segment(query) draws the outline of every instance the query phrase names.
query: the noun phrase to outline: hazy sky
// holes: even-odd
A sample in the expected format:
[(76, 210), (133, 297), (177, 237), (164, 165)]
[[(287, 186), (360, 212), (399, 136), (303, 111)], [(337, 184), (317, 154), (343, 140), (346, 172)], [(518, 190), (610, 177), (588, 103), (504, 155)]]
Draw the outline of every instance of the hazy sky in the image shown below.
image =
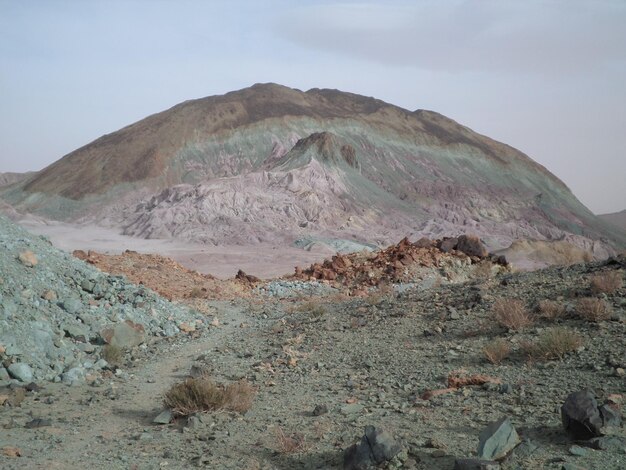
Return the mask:
[(520, 149), (560, 177), (587, 206), (597, 213), (626, 209), (626, 0), (534, 0), (294, 1), (192, 1), (0, 0), (0, 171), (21, 171), (39, 169), (98, 137), (187, 99), (204, 97), (270, 81), (305, 90), (314, 87), (334, 88), (373, 96), (411, 110), (423, 108), (438, 111), (478, 131)]

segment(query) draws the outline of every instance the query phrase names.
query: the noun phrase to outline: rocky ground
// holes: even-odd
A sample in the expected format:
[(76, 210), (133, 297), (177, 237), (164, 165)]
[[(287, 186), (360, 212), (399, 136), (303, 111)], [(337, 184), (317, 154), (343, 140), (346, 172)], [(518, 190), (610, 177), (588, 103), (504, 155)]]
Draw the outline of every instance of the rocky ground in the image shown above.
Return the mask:
[[(56, 252), (43, 240), (34, 238), (3, 221), (3, 237), (0, 354), (7, 373), (0, 385), (0, 467), (10, 469), (33, 468), (126, 468), (313, 469), (344, 468), (344, 451), (361, 440), (367, 425), (370, 445), (377, 438), (392, 459), (382, 461), (381, 467), (400, 469), (453, 469), (457, 459), (477, 457), (481, 432), (491, 423), (509, 417), (502, 423), (511, 444), (491, 467), (456, 467), (519, 469), (620, 469), (626, 467), (626, 435), (615, 419), (597, 432), (607, 434), (599, 444), (567, 434), (561, 421), (561, 407), (570, 393), (592, 388), (598, 402), (623, 415), (626, 390), (626, 294), (624, 280), (625, 258), (524, 273), (500, 272), (480, 265), (426, 267), (431, 275), (439, 273), (438, 281), (371, 285), (357, 292), (325, 280), (277, 280), (261, 284), (251, 282), (245, 293), (222, 301), (199, 296), (189, 299), (172, 289), (172, 304), (157, 297), (146, 286), (135, 287), (123, 278), (103, 274), (81, 261)], [(217, 411), (152, 422), (163, 410), (163, 396), (172, 385), (202, 373), (223, 384), (245, 379), (256, 391), (248, 412)], [(20, 316), (51, 325), (52, 340), (63, 339), (61, 350), (74, 355), (56, 375), (35, 372), (33, 380), (10, 378), (12, 364), (26, 363), (31, 351), (5, 339), (27, 329), (15, 319)], [(108, 335), (101, 331), (126, 321), (149, 323), (145, 313), (155, 321), (145, 331), (140, 344), (126, 346), (115, 364), (101, 364), (96, 371), (85, 367), (100, 360)], [(529, 347), (559, 326), (579, 335), (581, 342), (555, 360)], [(79, 299), (82, 307), (72, 317), (90, 339), (85, 342), (59, 326), (69, 312), (58, 304), (68, 297)], [(510, 328), (501, 327), (496, 314), (501, 305), (523, 308), (529, 315), (527, 324)], [(483, 350), (500, 337), (511, 352), (498, 363), (488, 361)], [(82, 288), (83, 280), (92, 278), (116, 295), (103, 296)], [(589, 312), (581, 298), (596, 298), (607, 311)], [(81, 381), (64, 379), (72, 366), (86, 369)], [(39, 261), (30, 267), (19, 256), (30, 249)], [(593, 283), (595, 276), (608, 274), (615, 286)], [(45, 288), (55, 290), (60, 301), (40, 299)], [(134, 301), (120, 299), (121, 292), (133, 291)], [(109, 308), (118, 312), (118, 323), (109, 318)], [(165, 334), (169, 324), (178, 334)], [(79, 319), (92, 319), (93, 328)], [(515, 427), (520, 444), (509, 428)]]

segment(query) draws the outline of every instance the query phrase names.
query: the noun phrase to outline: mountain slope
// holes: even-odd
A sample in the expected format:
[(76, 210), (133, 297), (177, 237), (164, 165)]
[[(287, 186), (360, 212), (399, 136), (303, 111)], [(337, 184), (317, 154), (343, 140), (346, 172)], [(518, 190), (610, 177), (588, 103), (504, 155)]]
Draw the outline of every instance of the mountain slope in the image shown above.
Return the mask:
[(608, 223), (617, 227), (626, 232), (626, 210), (622, 210), (622, 211), (614, 213), (604, 214), (598, 215), (599, 218)]
[[(5, 190), (2, 197), (19, 208), (63, 219), (86, 218), (125, 228), (126, 232), (144, 236), (180, 236), (223, 244), (237, 234), (242, 244), (258, 238), (255, 230), (265, 223), (262, 238), (267, 239), (273, 230), (280, 239), (290, 239), (305, 233), (336, 234), (346, 230), (345, 221), (367, 211), (369, 216), (359, 219), (360, 229), (345, 232), (350, 237), (366, 241), (391, 241), (399, 235), (425, 233), (437, 236), (470, 231), (480, 233), (491, 246), (503, 246), (516, 238), (560, 239), (569, 236), (626, 244), (626, 237), (598, 219), (579, 202), (558, 178), (517, 150), (479, 134), (439, 114), (422, 110), (411, 112), (375, 99), (333, 90), (314, 89), (304, 92), (273, 84), (260, 84), (221, 96), (188, 101), (105, 136), (65, 156), (19, 186)], [(298, 184), (317, 197), (306, 200), (302, 195), (287, 188)], [(316, 221), (303, 214), (317, 212)], [(181, 184), (196, 186), (171, 188)]]

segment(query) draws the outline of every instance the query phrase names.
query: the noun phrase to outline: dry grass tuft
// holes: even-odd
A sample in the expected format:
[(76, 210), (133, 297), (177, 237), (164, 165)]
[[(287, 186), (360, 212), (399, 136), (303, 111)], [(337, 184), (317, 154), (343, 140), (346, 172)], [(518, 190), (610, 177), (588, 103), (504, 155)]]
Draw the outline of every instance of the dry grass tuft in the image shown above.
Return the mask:
[(304, 302), (295, 308), (294, 312), (304, 313), (309, 315), (315, 318), (320, 318), (324, 316), (327, 312), (326, 308), (318, 301), (312, 300)]
[(490, 363), (495, 364), (500, 364), (503, 360), (509, 356), (511, 349), (509, 344), (505, 339), (499, 338), (493, 341), (484, 346), (483, 352), (486, 358)]
[(493, 317), (498, 324), (510, 330), (520, 330), (533, 324), (533, 318), (526, 308), (524, 304), (521, 300), (513, 299), (498, 299), (494, 304), (491, 311)]
[(310, 447), (303, 434), (297, 432), (289, 434), (286, 434), (280, 426), (275, 428), (275, 441), (276, 451), (282, 454), (289, 454), (306, 452)]
[(611, 272), (606, 272), (593, 276), (590, 283), (592, 292), (596, 294), (603, 293), (609, 294), (614, 292), (618, 289), (622, 287), (622, 271), (609, 271)]
[(564, 305), (558, 302), (550, 300), (540, 300), (538, 304), (538, 310), (541, 317), (547, 319), (552, 320), (557, 319), (563, 317), (566, 313), (566, 309)]
[(582, 337), (576, 332), (566, 328), (559, 327), (547, 330), (542, 334), (533, 342), (526, 342), (522, 343), (522, 349), (529, 358), (533, 360), (552, 360), (557, 359), (562, 360), (566, 354), (574, 351), (584, 344)]
[(117, 367), (121, 365), (124, 357), (124, 352), (119, 346), (108, 344), (103, 347), (102, 352), (102, 358), (106, 360), (109, 365)]
[(244, 380), (225, 385), (215, 383), (207, 376), (188, 378), (184, 382), (173, 385), (166, 393), (164, 399), (164, 406), (171, 409), (174, 413), (180, 416), (187, 416), (199, 412), (213, 411), (223, 409), (243, 413), (249, 409), (255, 394), (255, 390), (248, 382)]
[(487, 279), (492, 277), (492, 271), (493, 263), (488, 260), (484, 260), (474, 266), (472, 274), (476, 278), (483, 279)]
[(594, 322), (599, 322), (610, 318), (612, 311), (611, 307), (607, 302), (602, 299), (590, 297), (578, 299), (576, 310), (577, 314), (582, 318)]

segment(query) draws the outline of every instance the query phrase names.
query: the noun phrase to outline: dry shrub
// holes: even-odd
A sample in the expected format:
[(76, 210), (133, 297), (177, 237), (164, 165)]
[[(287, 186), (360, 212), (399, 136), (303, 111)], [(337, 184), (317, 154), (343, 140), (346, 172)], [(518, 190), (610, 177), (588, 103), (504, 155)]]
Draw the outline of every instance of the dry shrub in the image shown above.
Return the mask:
[(606, 320), (611, 316), (612, 310), (610, 305), (602, 299), (588, 297), (579, 299), (576, 307), (576, 311), (580, 317), (593, 322), (597, 322)]
[(304, 313), (316, 318), (320, 318), (326, 314), (327, 312), (326, 308), (318, 301), (312, 300), (307, 301), (301, 304), (294, 310), (295, 312)]
[(592, 292), (596, 294), (600, 293), (604, 293), (609, 294), (614, 292), (618, 289), (622, 287), (622, 271), (611, 271), (595, 275), (591, 279), (591, 283), (590, 283)]
[(533, 342), (522, 342), (522, 349), (529, 358), (533, 360), (547, 360), (562, 359), (567, 353), (572, 352), (579, 348), (583, 343), (582, 337), (576, 332), (566, 328), (559, 327), (546, 330)]
[(492, 277), (492, 271), (493, 263), (488, 260), (484, 260), (474, 266), (473, 271), (473, 277), (478, 278), (486, 279)]
[(187, 416), (199, 412), (213, 411), (223, 409), (243, 413), (249, 409), (255, 394), (254, 388), (248, 382), (244, 380), (225, 385), (215, 383), (207, 376), (186, 379), (183, 383), (174, 384), (166, 393), (164, 399), (164, 406), (170, 409), (179, 416)]
[(552, 320), (563, 317), (566, 313), (566, 309), (564, 305), (556, 301), (548, 300), (540, 300), (538, 304), (538, 310), (541, 317)]
[(108, 344), (103, 347), (102, 352), (102, 358), (106, 360), (109, 365), (114, 366), (120, 366), (122, 362), (124, 356), (124, 352), (119, 346)]
[(493, 341), (484, 346), (483, 352), (486, 358), (490, 363), (495, 364), (500, 364), (505, 358), (509, 356), (511, 349), (509, 344), (505, 339), (499, 338)]
[(307, 451), (310, 447), (306, 441), (305, 436), (301, 433), (295, 432), (287, 435), (279, 425), (275, 429), (275, 438), (276, 451), (282, 454), (286, 454), (301, 453)]
[(498, 299), (492, 307), (492, 316), (498, 324), (511, 330), (520, 330), (533, 324), (533, 318), (526, 308), (524, 304), (521, 300), (513, 299)]

